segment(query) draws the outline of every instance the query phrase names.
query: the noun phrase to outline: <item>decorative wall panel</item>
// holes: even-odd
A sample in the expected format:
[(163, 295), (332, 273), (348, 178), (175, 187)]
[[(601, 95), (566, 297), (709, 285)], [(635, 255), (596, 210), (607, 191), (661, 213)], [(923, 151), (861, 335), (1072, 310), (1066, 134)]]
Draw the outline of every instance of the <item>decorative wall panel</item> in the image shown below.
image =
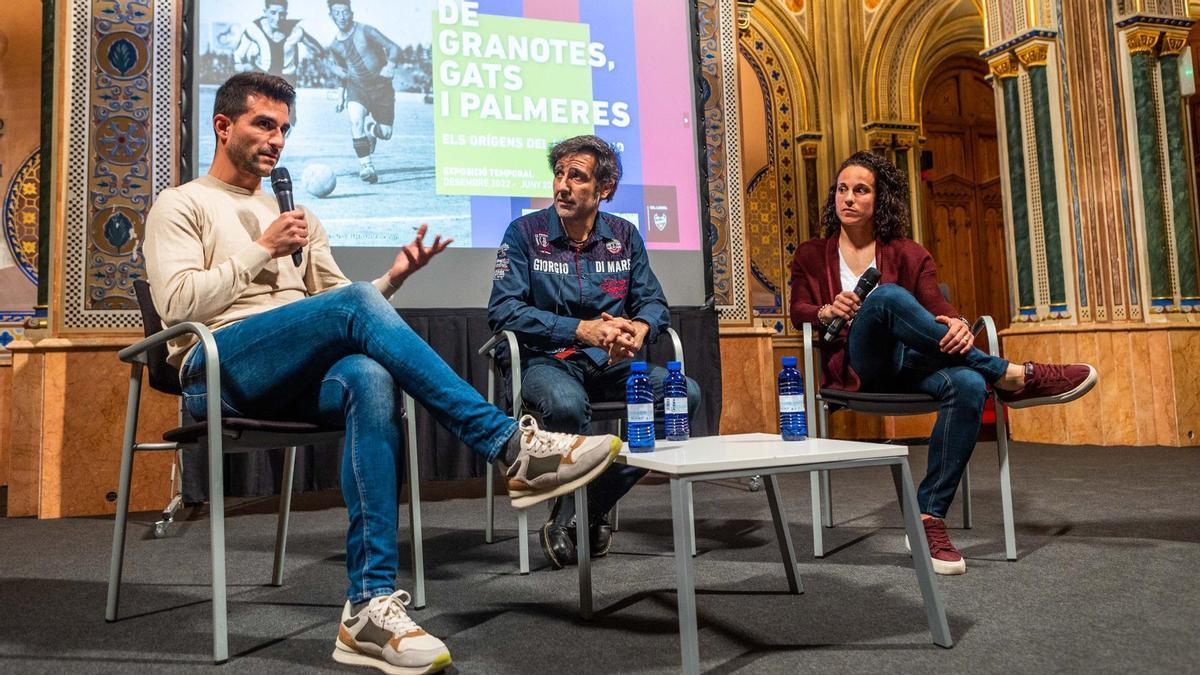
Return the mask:
[(24, 322), (34, 315), (34, 306), (37, 301), (37, 269), (41, 159), (40, 114), (42, 55), (42, 8), (40, 0), (7, 0), (0, 3), (0, 112), (0, 228), (5, 236), (0, 245), (0, 358), (7, 358), (6, 346), (24, 335)]
[(750, 321), (746, 275), (741, 184), (740, 131), (738, 122), (737, 59), (737, 28), (734, 0), (698, 0), (701, 69), (703, 80), (709, 204), (712, 229), (708, 238), (712, 251), (714, 299), (722, 320), (740, 322)]
[(70, 122), (66, 129), (64, 166), (68, 189), (63, 225), (62, 311), (57, 320), (62, 329), (136, 329), (140, 324), (131, 283), (145, 274), (140, 248), (145, 218), (154, 196), (171, 182), (174, 81), (175, 16), (169, 0), (71, 0), (68, 4), (68, 35), (64, 45), (67, 67), (66, 107)]

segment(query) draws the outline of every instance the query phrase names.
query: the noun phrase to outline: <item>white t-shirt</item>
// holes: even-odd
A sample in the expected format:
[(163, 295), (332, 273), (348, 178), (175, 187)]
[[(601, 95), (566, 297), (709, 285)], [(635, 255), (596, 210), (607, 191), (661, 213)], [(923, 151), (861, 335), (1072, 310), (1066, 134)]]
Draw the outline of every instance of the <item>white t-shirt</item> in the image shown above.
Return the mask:
[[(854, 291), (860, 275), (855, 275), (850, 269), (839, 247), (839, 262), (841, 286), (843, 291)], [(868, 268), (874, 268), (878, 269), (877, 262), (873, 259), (871, 264)], [(861, 301), (866, 298), (860, 298)]]

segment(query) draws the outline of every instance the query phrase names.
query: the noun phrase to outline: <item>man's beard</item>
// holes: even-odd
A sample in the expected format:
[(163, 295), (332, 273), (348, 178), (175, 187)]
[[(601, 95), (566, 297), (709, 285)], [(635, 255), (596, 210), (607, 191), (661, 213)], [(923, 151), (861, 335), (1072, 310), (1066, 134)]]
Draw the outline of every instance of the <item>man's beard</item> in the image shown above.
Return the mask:
[(252, 146), (242, 146), (244, 147), (231, 148), (235, 163), (248, 173), (264, 177), (270, 174), (270, 169), (265, 170), (260, 167), (257, 162), (261, 154), (258, 149)]

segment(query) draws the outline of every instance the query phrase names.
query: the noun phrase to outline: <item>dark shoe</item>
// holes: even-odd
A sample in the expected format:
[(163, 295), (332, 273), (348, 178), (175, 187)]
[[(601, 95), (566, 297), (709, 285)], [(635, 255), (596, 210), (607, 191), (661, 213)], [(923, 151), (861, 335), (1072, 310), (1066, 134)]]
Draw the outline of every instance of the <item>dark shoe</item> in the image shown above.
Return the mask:
[[(960, 575), (966, 572), (965, 560), (949, 539), (944, 520), (937, 518), (922, 519), (934, 573), (942, 575)], [(911, 551), (908, 540), (906, 535), (905, 541), (906, 547)]]
[(1097, 381), (1097, 374), (1095, 368), (1087, 364), (1036, 364), (1032, 362), (1025, 362), (1025, 386), (1015, 391), (1005, 391), (997, 389), (996, 394), (1002, 403), (1011, 408), (1021, 408), (1054, 403), (1064, 403), (1075, 400), (1090, 391)]
[(561, 506), (562, 502), (561, 498), (555, 501), (549, 518), (540, 530), (539, 537), (543, 552), (554, 570), (561, 569), (568, 565), (573, 565), (577, 563), (577, 555), (575, 539), (575, 517), (563, 518)]
[(612, 527), (609, 521), (608, 513), (604, 512), (597, 517), (590, 517), (591, 522), (589, 528), (590, 557), (597, 558), (606, 556), (611, 547), (613, 536)]

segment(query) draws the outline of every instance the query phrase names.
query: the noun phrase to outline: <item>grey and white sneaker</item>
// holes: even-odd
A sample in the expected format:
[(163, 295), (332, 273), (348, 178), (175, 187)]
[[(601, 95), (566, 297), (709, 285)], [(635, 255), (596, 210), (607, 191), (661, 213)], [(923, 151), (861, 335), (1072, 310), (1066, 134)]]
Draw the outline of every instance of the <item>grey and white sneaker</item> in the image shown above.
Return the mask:
[(525, 414), (519, 422), (520, 450), (514, 462), (507, 470), (507, 487), (514, 508), (522, 509), (572, 491), (590, 482), (608, 467), (620, 451), (622, 443), (618, 437), (611, 435), (589, 436), (542, 431), (533, 417)]
[(451, 664), (451, 657), (444, 643), (439, 639), (425, 632), (408, 616), (405, 607), (412, 599), (406, 591), (400, 590), (391, 595), (374, 598), (356, 614), (352, 614), (349, 601), (344, 607), (332, 657), (335, 661), (349, 665), (369, 666), (393, 675), (417, 675), (440, 672)]

